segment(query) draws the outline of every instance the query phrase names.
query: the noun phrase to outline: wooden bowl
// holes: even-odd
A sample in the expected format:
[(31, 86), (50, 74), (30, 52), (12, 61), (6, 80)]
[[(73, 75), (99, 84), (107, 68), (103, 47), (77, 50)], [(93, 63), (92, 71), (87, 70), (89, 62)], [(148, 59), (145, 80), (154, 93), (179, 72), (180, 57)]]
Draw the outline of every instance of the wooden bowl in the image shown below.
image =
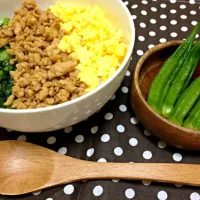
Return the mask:
[(134, 71), (133, 76), (131, 90), (131, 105), (135, 113), (142, 125), (148, 129), (151, 133), (160, 139), (173, 146), (190, 150), (200, 150), (200, 131), (197, 131), (178, 126), (172, 123), (151, 109), (146, 100), (147, 99), (148, 91), (152, 81), (156, 75), (167, 58), (171, 56), (172, 54), (183, 41), (177, 41), (171, 41), (164, 43), (158, 45), (146, 52), (141, 58), (137, 64)]

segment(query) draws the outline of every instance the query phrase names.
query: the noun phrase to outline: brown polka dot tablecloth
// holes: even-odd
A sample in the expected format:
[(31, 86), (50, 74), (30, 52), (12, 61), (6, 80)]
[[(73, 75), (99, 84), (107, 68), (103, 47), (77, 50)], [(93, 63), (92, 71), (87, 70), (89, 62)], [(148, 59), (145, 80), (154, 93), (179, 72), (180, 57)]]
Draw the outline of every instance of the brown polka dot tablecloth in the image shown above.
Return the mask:
[[(160, 43), (175, 39), (185, 39), (186, 37), (200, 18), (200, 0), (131, 0), (123, 2), (131, 12), (136, 28), (136, 41), (131, 65), (120, 88), (107, 104), (97, 113), (88, 120), (74, 126), (66, 129), (48, 133), (41, 133), (27, 134), (8, 130), (0, 129), (0, 140), (16, 140), (25, 141), (40, 145), (66, 155), (81, 159), (99, 162), (141, 162), (150, 163), (154, 162), (179, 163), (200, 163), (200, 153), (187, 151), (168, 146), (165, 142), (156, 139), (139, 122), (131, 109), (129, 101), (129, 90), (131, 79), (131, 73), (138, 60), (143, 54), (147, 50)], [(23, 196), (12, 197), (0, 196), (0, 200), (97, 200), (124, 200), (128, 199), (143, 200), (200, 200), (200, 188), (179, 185), (149, 182), (145, 181), (104, 180), (97, 180), (93, 181), (79, 182), (56, 187), (31, 194)]]

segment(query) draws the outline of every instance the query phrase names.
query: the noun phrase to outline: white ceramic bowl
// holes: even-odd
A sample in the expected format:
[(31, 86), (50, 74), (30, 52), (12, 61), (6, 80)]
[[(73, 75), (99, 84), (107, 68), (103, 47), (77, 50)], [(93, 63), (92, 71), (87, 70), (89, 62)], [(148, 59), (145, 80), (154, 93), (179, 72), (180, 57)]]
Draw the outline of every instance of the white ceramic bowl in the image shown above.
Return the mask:
[[(116, 25), (124, 30), (126, 40), (129, 45), (127, 54), (125, 58), (117, 72), (110, 78), (108, 80), (93, 91), (81, 97), (76, 99), (59, 105), (53, 106), (46, 108), (35, 109), (19, 110), (12, 110), (0, 109), (0, 126), (9, 129), (24, 132), (46, 132), (55, 130), (60, 129), (71, 126), (75, 124), (84, 120), (92, 115), (104, 106), (114, 94), (121, 84), (126, 72), (129, 65), (135, 41), (135, 29), (134, 24), (129, 11), (121, 0), (60, 0), (59, 2), (66, 4), (80, 4), (93, 5), (97, 4), (103, 7), (107, 14), (107, 15)], [(0, 10), (1, 16), (5, 17), (9, 17), (13, 16), (13, 11), (21, 6), (21, 0), (0, 0)], [(40, 8), (44, 9), (51, 5), (56, 3), (58, 0), (35, 0)]]

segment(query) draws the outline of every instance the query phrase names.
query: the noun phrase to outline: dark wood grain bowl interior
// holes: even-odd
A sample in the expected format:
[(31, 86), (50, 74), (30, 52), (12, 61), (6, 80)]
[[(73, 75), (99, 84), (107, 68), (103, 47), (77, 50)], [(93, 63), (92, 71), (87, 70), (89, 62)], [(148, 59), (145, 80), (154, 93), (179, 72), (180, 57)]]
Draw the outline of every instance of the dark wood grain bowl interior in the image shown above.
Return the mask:
[(135, 68), (132, 79), (131, 92), (130, 96), (132, 108), (142, 125), (150, 131), (154, 135), (160, 139), (173, 146), (190, 150), (200, 150), (200, 131), (196, 131), (178, 126), (172, 123), (155, 112), (149, 107), (146, 101), (147, 95), (148, 95), (148, 91), (152, 81), (156, 75), (159, 71), (161, 67), (166, 60), (178, 47), (183, 41), (177, 41), (170, 41), (156, 46), (145, 53), (138, 62)]

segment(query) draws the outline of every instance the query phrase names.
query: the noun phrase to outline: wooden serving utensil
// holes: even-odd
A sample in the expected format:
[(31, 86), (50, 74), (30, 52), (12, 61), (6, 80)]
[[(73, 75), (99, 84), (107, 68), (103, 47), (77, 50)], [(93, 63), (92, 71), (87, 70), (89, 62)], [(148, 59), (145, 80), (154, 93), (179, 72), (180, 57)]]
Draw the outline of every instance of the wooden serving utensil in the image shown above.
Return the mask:
[(190, 164), (178, 164), (146, 163), (100, 163), (80, 160), (59, 154), (51, 150), (33, 144), (15, 141), (1, 141), (0, 146), (0, 194), (7, 195), (19, 195), (66, 183), (89, 179), (115, 179), (138, 180), (150, 180), (155, 181), (200, 186), (200, 165)]

